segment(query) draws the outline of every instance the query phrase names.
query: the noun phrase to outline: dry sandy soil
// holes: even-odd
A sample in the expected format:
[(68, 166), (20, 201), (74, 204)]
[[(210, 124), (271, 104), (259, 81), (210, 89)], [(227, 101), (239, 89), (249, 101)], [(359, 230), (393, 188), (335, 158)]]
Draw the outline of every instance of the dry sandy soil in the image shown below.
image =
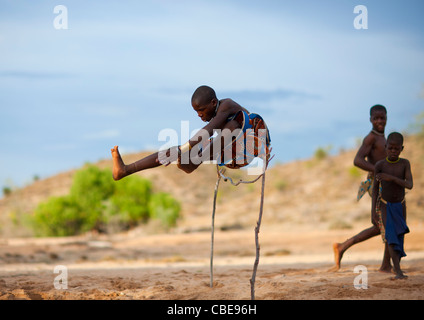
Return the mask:
[[(255, 255), (253, 230), (244, 230), (216, 231), (215, 236), (213, 287), (210, 287), (210, 232), (198, 232), (182, 234), (141, 235), (139, 231), (112, 236), (86, 236), (56, 239), (5, 239), (0, 247), (0, 300), (27, 299), (76, 299), (80, 300), (93, 299), (188, 300), (250, 300), (250, 283)], [(264, 227), (260, 232), (261, 254), (255, 288), (255, 296), (257, 300), (364, 299), (424, 299), (424, 227), (421, 223), (410, 226), (412, 232), (406, 238), (406, 249), (408, 256), (402, 260), (402, 267), (408, 276), (407, 280), (392, 280), (394, 275), (378, 272), (383, 250), (381, 240), (377, 236), (366, 243), (355, 245), (344, 256), (341, 269), (336, 272), (328, 271), (333, 265), (332, 242), (346, 239), (353, 234), (354, 230), (292, 230), (288, 228)], [(354, 268), (358, 265), (366, 266), (368, 285), (366, 289), (355, 289), (354, 278), (365, 273), (355, 273)], [(65, 276), (63, 269), (53, 273), (57, 265), (65, 265), (67, 273), (67, 288), (55, 288), (55, 278)], [(57, 278), (56, 286), (66, 284)], [(356, 225), (355, 229), (360, 230), (367, 225)]]

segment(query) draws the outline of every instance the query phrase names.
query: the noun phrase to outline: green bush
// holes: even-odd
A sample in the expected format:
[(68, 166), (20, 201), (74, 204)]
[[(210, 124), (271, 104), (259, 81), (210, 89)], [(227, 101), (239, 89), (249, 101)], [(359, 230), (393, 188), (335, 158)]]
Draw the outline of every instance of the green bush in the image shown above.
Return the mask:
[(110, 169), (100, 169), (93, 165), (88, 165), (75, 173), (69, 196), (53, 197), (38, 206), (31, 221), (37, 235), (58, 236), (65, 236), (79, 234), (91, 230), (102, 232), (112, 229), (116, 231), (125, 230), (147, 221), (151, 216), (160, 220), (168, 227), (174, 226), (179, 215), (180, 205), (171, 195), (164, 193), (152, 194), (151, 182), (136, 176), (127, 177), (117, 182), (113, 181)]
[(113, 181), (111, 178), (110, 170), (104, 169), (103, 170), (93, 165), (89, 165), (74, 174), (72, 187), (71, 188), (70, 195), (74, 200), (87, 214), (89, 219), (96, 221), (100, 220), (101, 215), (104, 208), (103, 203), (104, 201), (112, 196), (115, 190), (115, 186)]
[(43, 236), (62, 236), (73, 235), (85, 231), (85, 220), (81, 208), (68, 196), (64, 196), (62, 197), (52, 197), (46, 202), (39, 205), (36, 210), (33, 219), (33, 224), (36, 235)]
[(277, 190), (282, 191), (286, 190), (289, 184), (286, 180), (282, 179), (278, 180), (275, 184), (275, 188), (276, 186)]
[(320, 147), (321, 148), (319, 148), (315, 151), (314, 156), (317, 160), (321, 160), (326, 158), (328, 154), (327, 151)]
[(331, 152), (332, 146), (330, 145), (325, 147), (318, 147), (315, 151), (314, 155), (315, 159), (319, 161), (324, 159), (328, 157), (330, 150)]
[(12, 189), (9, 187), (3, 187), (3, 192), (4, 196), (8, 196), (12, 193)]
[(74, 174), (73, 181), (69, 195), (74, 203), (76, 203), (83, 218), (83, 224), (80, 231), (83, 232), (89, 230), (103, 231), (106, 222), (103, 213), (105, 210), (107, 201), (113, 194), (115, 190), (115, 186), (111, 177), (110, 170), (104, 169), (100, 169), (93, 165), (87, 165), (82, 169), (81, 169)]
[(149, 203), (149, 209), (152, 218), (159, 219), (165, 226), (170, 227), (175, 225), (177, 220), (179, 217), (180, 209), (180, 205), (178, 201), (173, 198), (170, 194), (161, 192), (162, 193), (157, 193), (152, 195)]
[(116, 182), (115, 191), (110, 200), (113, 209), (110, 212), (111, 215), (117, 215), (120, 217), (119, 222), (126, 228), (132, 227), (141, 222), (146, 222), (149, 217), (149, 210), (148, 206), (152, 191), (152, 189), (150, 181), (135, 176), (131, 176)]
[(351, 166), (348, 170), (349, 174), (352, 178), (358, 178), (362, 176), (362, 172), (356, 167), (355, 166)]

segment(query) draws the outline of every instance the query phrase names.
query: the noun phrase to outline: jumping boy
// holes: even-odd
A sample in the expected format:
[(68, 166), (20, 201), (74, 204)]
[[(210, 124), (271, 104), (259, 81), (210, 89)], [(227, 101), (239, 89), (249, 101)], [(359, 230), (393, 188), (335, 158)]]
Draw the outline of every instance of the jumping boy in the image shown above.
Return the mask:
[[(111, 150), (113, 161), (113, 179), (118, 180), (139, 171), (163, 165), (167, 166), (171, 163), (177, 161), (178, 167), (186, 173), (192, 173), (204, 160), (216, 160), (219, 165), (224, 165), (231, 168), (240, 168), (250, 163), (254, 157), (265, 158), (269, 156), (270, 137), (265, 123), (259, 115), (251, 113), (231, 99), (218, 100), (215, 91), (207, 86), (199, 86), (192, 95), (191, 103), (201, 120), (208, 123), (185, 144), (173, 147), (150, 155), (133, 163), (125, 165), (116, 146)], [(212, 138), (216, 132), (217, 136)]]
[[(361, 184), (358, 194), (358, 201), (367, 190), (371, 197), (375, 165), (379, 161), (386, 157), (386, 153), (385, 149), (386, 141), (384, 132), (387, 120), (387, 111), (385, 107), (381, 105), (374, 105), (370, 110), (370, 121), (372, 125), (372, 130), (365, 138), (354, 159), (354, 165), (368, 172), (367, 180)], [(372, 226), (364, 230), (342, 243), (334, 243), (333, 246), (335, 261), (334, 271), (340, 269), (341, 260), (345, 251), (354, 245), (369, 239), (383, 232), (383, 225), (380, 218), (375, 221), (371, 218)], [(390, 256), (387, 250), (385, 250), (383, 260), (379, 271), (386, 272), (391, 272)]]
[[(404, 251), (404, 234), (408, 233), (409, 229), (406, 224), (405, 188), (412, 189), (413, 185), (413, 180), (409, 160), (398, 157), (404, 148), (403, 145), (403, 137), (400, 133), (394, 132), (388, 136), (386, 145), (387, 157), (383, 160), (379, 161), (375, 166), (375, 181), (373, 186), (372, 205), (372, 216), (374, 221), (378, 219), (377, 214), (377, 208), (380, 207), (385, 230), (385, 245), (391, 257), (396, 275), (395, 279), (404, 279), (406, 277), (400, 268), (400, 259), (406, 255)], [(381, 186), (381, 201), (377, 201), (380, 184)]]

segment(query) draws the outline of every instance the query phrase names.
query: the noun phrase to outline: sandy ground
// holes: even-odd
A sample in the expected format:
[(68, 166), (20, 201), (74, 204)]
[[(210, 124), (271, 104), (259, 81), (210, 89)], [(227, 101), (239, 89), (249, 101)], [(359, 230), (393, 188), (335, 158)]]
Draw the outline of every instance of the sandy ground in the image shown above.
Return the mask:
[[(59, 239), (49, 238), (30, 239), (26, 238), (0, 240), (0, 300), (26, 299), (35, 300), (44, 299), (55, 300), (70, 299), (85, 300), (89, 299), (186, 300), (250, 300), (250, 281), (255, 257), (254, 230), (215, 231), (213, 287), (210, 287), (210, 233), (206, 231), (190, 233), (147, 235), (139, 230), (112, 236), (89, 235)], [(348, 230), (336, 230), (293, 228), (289, 226), (263, 226), (260, 235), (261, 253), (255, 288), (256, 300), (365, 299), (424, 299), (424, 226), (418, 223), (410, 225), (411, 233), (406, 236), (406, 251), (408, 256), (402, 260), (402, 267), (409, 277), (405, 280), (392, 280), (393, 274), (378, 273), (383, 249), (381, 239), (376, 237), (353, 247), (345, 253), (341, 269), (337, 272), (328, 271), (333, 265), (332, 242), (345, 240), (368, 225), (358, 225)], [(362, 272), (356, 274), (353, 269), (361, 264), (366, 268), (367, 288), (358, 289), (354, 287), (354, 278), (366, 275)], [(61, 279), (67, 275), (67, 288), (57, 288), (66, 284)], [(61, 269), (54, 272), (57, 265)]]

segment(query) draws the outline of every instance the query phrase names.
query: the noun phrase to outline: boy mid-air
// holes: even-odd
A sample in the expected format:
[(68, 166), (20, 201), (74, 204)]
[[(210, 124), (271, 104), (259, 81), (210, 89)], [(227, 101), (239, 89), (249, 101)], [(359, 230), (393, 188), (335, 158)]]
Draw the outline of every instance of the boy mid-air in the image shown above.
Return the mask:
[(215, 160), (220, 167), (224, 165), (230, 168), (240, 168), (249, 164), (255, 157), (259, 157), (266, 161), (269, 156), (270, 138), (268, 129), (262, 117), (247, 110), (231, 99), (218, 100), (215, 91), (207, 86), (199, 86), (192, 95), (191, 103), (201, 120), (208, 123), (187, 142), (183, 145), (175, 146), (155, 153), (128, 165), (124, 164), (116, 145), (111, 151), (113, 162), (113, 179), (118, 180), (139, 171), (163, 165), (167, 166), (171, 163), (176, 161), (179, 168), (187, 173), (192, 173), (204, 161)]

